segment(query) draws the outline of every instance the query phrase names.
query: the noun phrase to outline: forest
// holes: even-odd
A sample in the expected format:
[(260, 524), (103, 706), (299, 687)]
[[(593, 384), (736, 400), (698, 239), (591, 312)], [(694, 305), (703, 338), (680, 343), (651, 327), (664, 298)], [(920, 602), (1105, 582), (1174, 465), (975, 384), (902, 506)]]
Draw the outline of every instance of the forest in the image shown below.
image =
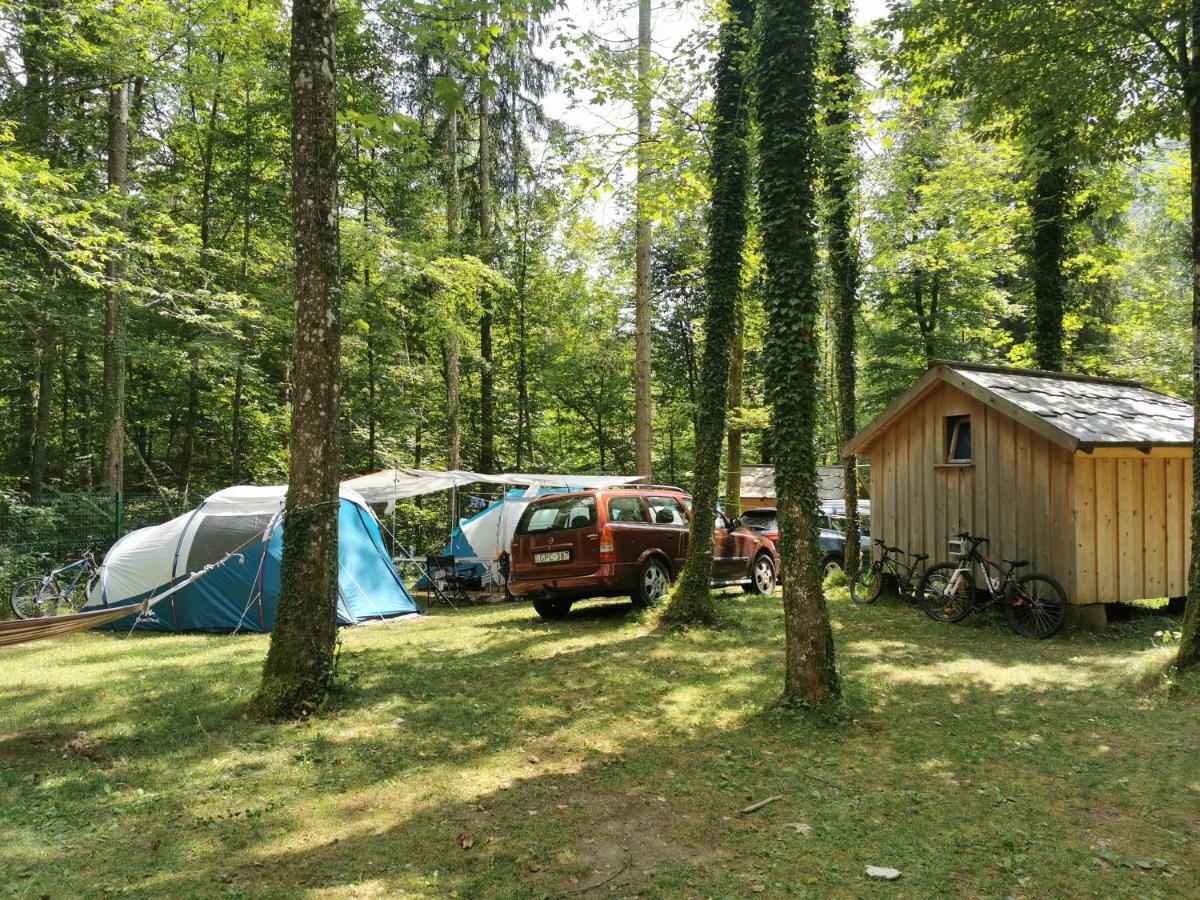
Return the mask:
[[(651, 467), (656, 479), (691, 486), (705, 328), (703, 280), (714, 110), (710, 77), (726, 2), (667, 3), (640, 77), (635, 15), (629, 3), (564, 4), (550, 0), (349, 0), (337, 6), (341, 305), (341, 471), (345, 477), (395, 464), (499, 471), (636, 472), (636, 412), (649, 401)], [(5, 435), (0, 484), (5, 492), (82, 491), (158, 492), (178, 509), (225, 485), (286, 480), (290, 345), (288, 18), (281, 2), (228, 0), (191, 4), (11, 0), (0, 5), (4, 66), (0, 92), (0, 424)], [(926, 3), (858, 9), (853, 28), (854, 80), (844, 125), (823, 121), (825, 137), (849, 128), (860, 285), (857, 337), (858, 422), (868, 421), (936, 357), (1010, 363), (1137, 378), (1182, 397), (1190, 391), (1189, 169), (1171, 3), (1119, 4)], [(772, 462), (767, 409), (761, 220), (751, 201), (728, 420), (744, 463)], [(821, 242), (820, 395), (815, 438), (821, 462), (835, 463), (839, 438), (833, 331), (836, 280)], [(1051, 60), (1034, 41), (1008, 46), (1022, 32), (1101, 34)], [(637, 398), (637, 332), (649, 328), (649, 398)], [(822, 22), (821, 90), (830, 88), (832, 18)], [(976, 63), (990, 50), (1004, 58), (1002, 77)], [(638, 109), (646, 108), (649, 139), (639, 140)]]

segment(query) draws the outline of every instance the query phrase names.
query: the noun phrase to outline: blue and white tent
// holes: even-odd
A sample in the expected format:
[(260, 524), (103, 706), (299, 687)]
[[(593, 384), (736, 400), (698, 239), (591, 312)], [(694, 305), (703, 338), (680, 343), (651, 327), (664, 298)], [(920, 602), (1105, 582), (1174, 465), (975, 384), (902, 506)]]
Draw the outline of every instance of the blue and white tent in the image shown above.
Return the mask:
[[(260, 487), (239, 486), (216, 492), (191, 512), (163, 524), (135, 531), (122, 538), (109, 550), (84, 610), (139, 605), (181, 583), (207, 566), (214, 567), (137, 618), (137, 628), (158, 631), (270, 631), (274, 623), (280, 588), (286, 486)], [(343, 487), (340, 493), (338, 622), (346, 626), (420, 612), (387, 554), (378, 522), (362, 496)], [(128, 630), (135, 622), (135, 612), (106, 627)]]

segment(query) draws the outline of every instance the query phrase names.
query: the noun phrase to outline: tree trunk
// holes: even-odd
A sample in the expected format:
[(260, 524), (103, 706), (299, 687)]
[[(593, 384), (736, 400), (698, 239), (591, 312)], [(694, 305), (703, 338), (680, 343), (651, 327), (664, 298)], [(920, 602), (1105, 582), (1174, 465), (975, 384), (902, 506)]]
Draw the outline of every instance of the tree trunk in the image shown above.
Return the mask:
[(651, 253), (652, 231), (648, 207), (652, 168), (650, 148), (652, 137), (651, 105), (652, 99), (650, 82), (652, 57), (651, 0), (639, 0), (637, 107), (637, 191), (635, 217), (635, 423), (635, 471), (648, 482), (652, 479), (652, 379), (651, 356), (652, 304)]
[(767, 393), (772, 409), (772, 442), (780, 528), (786, 653), (785, 702), (820, 700), (839, 693), (832, 632), (823, 592), (817, 534), (816, 448), (814, 442), (818, 380), (817, 326), (820, 308), (815, 218), (816, 146), (815, 74), (816, 10), (815, 0), (760, 0), (756, 75), (757, 119), (760, 124), (760, 202), (766, 279), (764, 301), (768, 319), (764, 349)]
[[(445, 362), (447, 441), (447, 470), (456, 470), (461, 467), (460, 376), (460, 339), (457, 329), (460, 323), (455, 319), (445, 340)], [(447, 238), (451, 255), (458, 257), (461, 251), (459, 224), (460, 194), (458, 152), (458, 112), (454, 106), (448, 111), (447, 130)], [(452, 531), (458, 524), (457, 493), (452, 489), (449, 493), (449, 526)], [(457, 310), (450, 310), (452, 316), (457, 314)]]
[(92, 410), (90, 386), (90, 374), (86, 347), (82, 342), (76, 346), (75, 361), (75, 378), (78, 390), (76, 405), (78, 412), (78, 433), (79, 455), (82, 467), (82, 486), (85, 491), (91, 492), (94, 485), (94, 459)]
[(284, 520), (284, 541), (279, 606), (255, 706), (267, 718), (297, 717), (311, 713), (324, 698), (335, 670), (336, 610), (338, 591), (339, 428), (340, 327), (336, 66), (335, 60), (336, 6), (333, 0), (293, 0), (290, 75), (292, 119), (292, 169), (291, 200), (294, 263), (293, 404), (289, 450), (289, 481)]
[(241, 484), (242, 476), (242, 466), (243, 446), (242, 423), (244, 391), (244, 374), (245, 364), (243, 355), (239, 347), (236, 366), (234, 390), (232, 409), (231, 444), (232, 468), (232, 484)]
[[(1193, 374), (1193, 403), (1195, 409), (1200, 409), (1200, 0), (1192, 0), (1190, 7), (1190, 42), (1184, 85), (1185, 98), (1189, 120), (1191, 231)], [(1188, 594), (1181, 630), (1181, 639), (1175, 663), (1182, 670), (1200, 663), (1200, 490), (1194, 492), (1191, 525), (1192, 552), (1190, 561)], [(1193, 484), (1200, 484), (1200, 428), (1194, 430), (1193, 453)]]
[(743, 67), (749, 48), (754, 15), (753, 0), (729, 0), (728, 20), (721, 27), (719, 55), (716, 66), (712, 147), (712, 197), (708, 228), (708, 257), (705, 270), (706, 297), (705, 326), (706, 332), (699, 389), (698, 420), (691, 526), (686, 563), (664, 613), (664, 622), (715, 625), (718, 613), (712, 596), (713, 536), (729, 388), (730, 359), (736, 336), (743, 253), (747, 230), (748, 149), (748, 100)]
[(46, 473), (47, 451), (52, 405), (53, 377), (56, 363), (57, 330), (49, 325), (42, 328), (39, 338), (39, 358), (37, 390), (33, 428), (33, 436), (29, 474), (30, 492), (34, 497), (40, 496), (44, 484)]
[[(480, 324), (480, 437), (479, 472), (490, 473), (495, 470), (494, 430), (494, 387), (491, 289), (485, 286)], [(488, 69), (488, 61), (485, 56), (483, 73), (480, 78), (479, 115), (479, 211), (480, 257), (485, 264), (492, 264), (491, 156), (491, 142), (490, 83)], [(489, 12), (486, 2), (480, 15), (481, 33), (489, 34)]]
[[(838, 426), (839, 444), (844, 445), (856, 434), (856, 321), (858, 313), (859, 249), (854, 229), (855, 195), (858, 174), (854, 145), (854, 117), (856, 62), (853, 50), (853, 15), (850, 3), (834, 3), (831, 12), (836, 37), (828, 67), (833, 81), (825, 107), (826, 145), (823, 149), (824, 179), (827, 193), (825, 231), (835, 291), (833, 307), (834, 343), (834, 369), (838, 400)], [(852, 576), (861, 565), (857, 505), (858, 498), (856, 458), (851, 456), (843, 460), (844, 496), (846, 511), (845, 571)]]
[[(105, 490), (111, 493), (123, 492), (123, 462), (125, 414), (126, 349), (125, 345), (126, 317), (120, 281), (124, 274), (124, 266), (118, 248), (106, 265), (107, 284), (104, 327), (104, 354), (102, 417), (105, 425), (106, 439), (104, 471)], [(122, 205), (120, 224), (124, 225), (123, 201), (128, 192), (129, 113), (128, 85), (123, 82), (110, 89), (108, 136), (108, 190), (118, 194)]]
[(725, 499), (725, 513), (731, 517), (739, 517), (742, 511), (741, 496), (741, 484), (743, 465), (743, 432), (741, 424), (738, 420), (742, 414), (743, 393), (745, 312), (744, 298), (739, 295), (737, 305), (737, 323), (730, 367), (729, 415), (734, 420), (729, 425), (727, 435), (727, 465)]
[(1062, 165), (1053, 165), (1038, 173), (1031, 202), (1032, 224), (1033, 229), (1031, 258), (1034, 294), (1034, 346), (1036, 367), (1044, 370), (1061, 371), (1064, 365), (1064, 337), (1063, 320), (1065, 301), (1065, 281), (1062, 268), (1066, 250), (1068, 202), (1069, 168)]

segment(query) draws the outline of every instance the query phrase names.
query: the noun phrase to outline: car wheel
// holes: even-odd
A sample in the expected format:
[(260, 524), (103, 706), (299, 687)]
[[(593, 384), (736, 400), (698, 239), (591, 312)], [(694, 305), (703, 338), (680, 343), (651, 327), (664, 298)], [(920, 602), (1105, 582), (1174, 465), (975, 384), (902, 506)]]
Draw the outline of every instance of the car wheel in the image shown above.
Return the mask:
[(666, 594), (671, 584), (671, 574), (666, 565), (659, 559), (655, 557), (650, 557), (643, 564), (638, 574), (634, 590), (631, 596), (634, 606), (640, 609), (652, 608), (658, 605)]
[(551, 596), (542, 596), (532, 600), (534, 609), (544, 620), (559, 620), (565, 618), (569, 613), (573, 601)]
[(825, 558), (822, 564), (821, 575), (823, 581), (827, 579), (832, 575), (843, 571), (843, 560), (840, 556), (830, 555)]
[(769, 596), (773, 594), (777, 584), (775, 564), (767, 553), (760, 553), (756, 558), (752, 567), (750, 583), (744, 587), (745, 593), (763, 596)]

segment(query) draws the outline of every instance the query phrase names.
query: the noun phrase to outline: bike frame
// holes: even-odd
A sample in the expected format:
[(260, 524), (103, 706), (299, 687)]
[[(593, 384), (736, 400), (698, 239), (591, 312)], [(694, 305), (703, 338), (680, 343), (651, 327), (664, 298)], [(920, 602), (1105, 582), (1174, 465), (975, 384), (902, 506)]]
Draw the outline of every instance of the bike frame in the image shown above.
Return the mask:
[[(970, 576), (977, 565), (988, 589), (989, 597), (987, 604), (975, 604), (980, 606), (998, 602), (1004, 599), (1006, 588), (1013, 583), (1012, 570), (1005, 570), (1002, 565), (981, 552), (977, 544), (960, 556), (958, 567), (947, 584), (947, 592), (952, 593), (957, 591), (962, 576)], [(972, 602), (976, 593), (972, 590)], [(992, 574), (993, 569), (997, 575)]]
[[(896, 578), (902, 593), (910, 590), (915, 592), (916, 584), (919, 580), (914, 577), (917, 573), (919, 563), (911, 566), (901, 560), (899, 556), (892, 556), (890, 548), (883, 546), (883, 554), (879, 560), (880, 572), (888, 571), (890, 565), (890, 573)], [(902, 569), (904, 573), (902, 577), (901, 573)]]
[[(50, 572), (43, 581), (43, 589), (52, 585), (59, 596), (69, 596), (74, 593), (81, 580), (95, 570), (96, 566), (90, 551), (80, 559)], [(71, 579), (70, 583), (64, 590), (59, 584), (59, 577), (73, 570), (77, 570)]]

